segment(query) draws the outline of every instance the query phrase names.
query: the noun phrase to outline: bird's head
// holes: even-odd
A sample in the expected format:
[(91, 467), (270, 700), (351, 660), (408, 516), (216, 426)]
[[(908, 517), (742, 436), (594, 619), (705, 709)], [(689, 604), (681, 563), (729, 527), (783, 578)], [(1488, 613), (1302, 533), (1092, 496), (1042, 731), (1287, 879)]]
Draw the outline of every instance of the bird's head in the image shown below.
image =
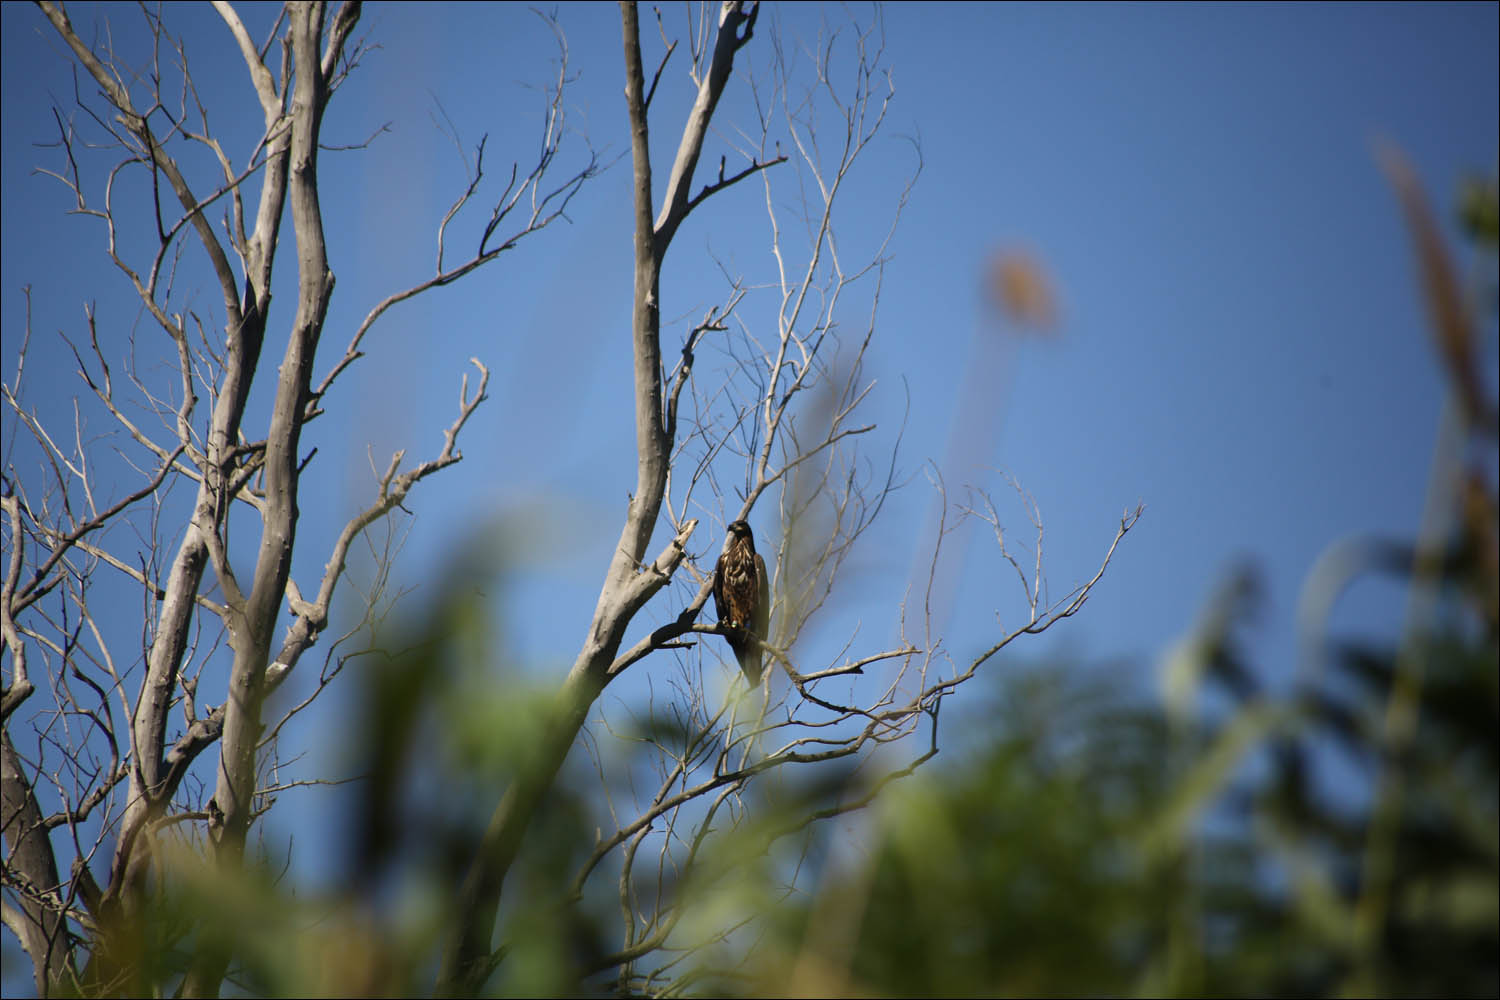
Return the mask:
[(743, 520), (737, 520), (727, 525), (727, 530), (730, 536), (737, 538), (747, 538), (752, 537), (751, 529), (747, 521)]

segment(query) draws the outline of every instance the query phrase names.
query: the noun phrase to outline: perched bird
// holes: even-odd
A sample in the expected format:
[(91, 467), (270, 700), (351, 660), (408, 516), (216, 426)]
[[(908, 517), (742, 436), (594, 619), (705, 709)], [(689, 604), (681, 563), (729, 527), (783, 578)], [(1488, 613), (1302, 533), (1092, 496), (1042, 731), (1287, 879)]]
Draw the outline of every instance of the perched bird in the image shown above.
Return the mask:
[(755, 551), (752, 530), (746, 521), (738, 520), (729, 524), (725, 545), (714, 570), (713, 592), (719, 623), (744, 632), (725, 636), (752, 688), (760, 683), (763, 658), (755, 640), (765, 640), (768, 631), (770, 607), (769, 579), (764, 561)]

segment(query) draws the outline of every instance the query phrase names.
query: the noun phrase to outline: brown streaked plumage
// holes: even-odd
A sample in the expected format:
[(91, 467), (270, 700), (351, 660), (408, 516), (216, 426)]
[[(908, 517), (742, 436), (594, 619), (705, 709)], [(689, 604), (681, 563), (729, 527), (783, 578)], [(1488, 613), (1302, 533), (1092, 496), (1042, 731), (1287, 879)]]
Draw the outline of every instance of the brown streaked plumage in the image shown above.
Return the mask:
[(764, 561), (755, 551), (753, 535), (747, 522), (738, 520), (729, 524), (725, 547), (717, 562), (714, 573), (713, 594), (720, 623), (743, 631), (743, 635), (727, 635), (726, 639), (734, 653), (750, 685), (754, 687), (760, 683), (763, 655), (755, 641), (767, 638), (770, 610), (769, 579)]

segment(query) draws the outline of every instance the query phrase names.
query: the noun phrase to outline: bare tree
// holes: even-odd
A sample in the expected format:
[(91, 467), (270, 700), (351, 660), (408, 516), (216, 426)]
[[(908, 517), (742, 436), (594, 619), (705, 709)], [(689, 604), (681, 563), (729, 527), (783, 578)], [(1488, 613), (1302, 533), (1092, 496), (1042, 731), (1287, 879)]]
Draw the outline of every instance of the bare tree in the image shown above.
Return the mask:
[[(743, 914), (681, 933), (682, 918), (730, 866), (709, 859), (714, 841), (750, 836), (749, 857), (817, 822), (864, 807), (887, 783), (910, 774), (936, 753), (940, 703), (1017, 637), (1043, 631), (1081, 608), (1141, 510), (1126, 512), (1095, 576), (1057, 600), (1044, 595), (1040, 513), (1030, 505), (1037, 540), (1030, 568), (1008, 549), (994, 505), (981, 494), (976, 515), (993, 525), (1001, 556), (1022, 576), (1027, 615), (970, 662), (951, 663), (932, 634), (907, 637), (905, 607), (891, 611), (900, 628), (895, 645), (856, 652), (853, 641), (827, 664), (802, 663), (797, 647), (803, 630), (832, 594), (840, 566), (895, 486), (894, 460), (874, 475), (853, 446), (875, 426), (862, 419), (873, 384), (864, 371), (890, 242), (917, 170), (897, 195), (884, 238), (858, 260), (843, 252), (836, 233), (841, 191), (883, 126), (895, 90), (884, 66), (880, 21), (827, 35), (790, 54), (774, 36), (769, 73), (748, 73), (757, 118), (727, 143), (738, 159), (692, 191), (714, 113), (761, 15), (761, 5), (709, 5), (687, 31), (693, 41), (688, 74), (696, 94), (664, 189), (651, 173), (651, 99), (676, 46), (663, 29), (661, 57), (648, 86), (635, 4), (621, 3), (635, 206), (634, 369), (638, 482), (582, 648), (558, 694), (543, 741), (497, 806), (460, 893), (458, 928), (439, 979), (439, 991), (478, 992), (506, 951), (493, 945), (496, 909), (527, 825), (581, 735), (601, 775), (610, 823), (572, 881), (574, 900), (605, 870), (618, 887), (622, 942), (588, 971), (613, 973), (620, 989), (654, 991), (684, 980), (684, 964), (742, 928)], [(772, 635), (763, 648), (791, 684), (768, 681), (757, 705), (731, 692), (712, 699), (698, 662), (686, 661), (666, 713), (679, 731), (670, 743), (651, 741), (658, 784), (649, 794), (631, 794), (633, 775), (612, 787), (610, 757), (629, 755), (629, 738), (607, 750), (601, 745), (613, 729), (602, 704), (594, 728), (585, 725), (607, 684), (656, 653), (694, 646), (684, 636), (725, 633), (725, 624), (697, 621), (712, 588), (713, 547), (704, 565), (687, 551), (705, 509), (723, 524), (748, 517), (770, 495), (778, 522)], [(688, 215), (725, 189), (754, 176), (762, 185), (771, 240), (770, 281), (762, 282), (720, 264), (728, 285), (723, 302), (686, 331), (675, 364), (663, 362), (661, 285), (667, 250)], [(839, 768), (854, 764), (875, 767), (834, 803), (753, 825), (750, 788), (785, 771)], [(626, 634), (653, 597), (686, 575), (683, 612), (631, 643)], [(700, 384), (695, 360), (710, 345), (729, 359), (717, 383)], [(789, 211), (774, 196), (777, 170), (792, 171), (798, 196)], [(673, 535), (664, 548), (650, 555), (651, 532), (664, 519)], [(904, 756), (893, 747), (916, 734), (925, 719), (930, 737)], [(805, 57), (813, 75), (805, 87), (796, 81), (792, 63)], [(792, 246), (787, 231), (805, 233), (805, 244)]]
[[(866, 370), (891, 242), (921, 161), (917, 144), (878, 146), (895, 89), (884, 67), (880, 18), (792, 46), (758, 27), (762, 5), (724, 2), (688, 15), (686, 69), (694, 98), (664, 185), (651, 173), (652, 105), (678, 47), (659, 16), (660, 50), (648, 74), (635, 4), (621, 3), (634, 214), (632, 341), (637, 477), (591, 620), (533, 745), (503, 792), (463, 876), (440, 961), (439, 992), (479, 993), (507, 952), (495, 935), (507, 878), (570, 753), (592, 760), (602, 782), (599, 837), (567, 884), (563, 907), (610, 886), (621, 912), (619, 947), (582, 970), (649, 992), (733, 967), (717, 953), (748, 926), (742, 911), (686, 921), (731, 874), (734, 844), (759, 855), (863, 806), (938, 752), (940, 705), (1012, 642), (1079, 612), (1140, 510), (1125, 514), (1094, 575), (1058, 599), (1045, 592), (1040, 514), (1027, 498), (1036, 544), (1024, 563), (988, 497), (976, 493), (954, 514), (987, 522), (1025, 589), (1024, 613), (967, 661), (948, 656), (924, 601), (880, 611), (889, 627), (818, 658), (805, 634), (837, 593), (841, 567), (897, 485), (895, 452), (873, 459), (873, 382)], [(591, 156), (559, 182), (552, 175), (562, 133), (564, 71), (549, 91), (542, 156), (501, 190), (471, 252), (456, 266), (445, 255), (450, 226), (481, 193), (483, 150), (439, 229), (435, 274), (376, 303), (323, 376), (313, 364), (332, 290), (318, 196), (319, 129), (333, 93), (359, 60), (358, 5), (290, 4), (259, 45), (227, 3), (215, 6), (242, 54), (265, 121), (239, 166), (211, 132), (181, 44), (147, 11), (156, 50), (147, 71), (132, 70), (107, 46), (89, 47), (59, 8), (42, 7), (104, 103), (79, 100), (80, 120), (60, 117), (61, 180), (108, 234), (108, 252), (166, 338), (180, 384), (167, 394), (135, 369), (117, 386), (106, 346), (116, 334), (92, 316), (76, 359), (89, 390), (134, 446), (139, 486), (106, 500), (84, 433), (56, 434), (22, 405), (22, 365), (6, 390), (7, 420), (35, 440), (41, 471), (5, 469), (7, 565), (2, 606), (7, 660), (4, 761), (5, 922), (31, 954), (40, 991), (145, 989), (131, 915), (150, 902), (172, 844), (194, 845), (228, 871), (244, 865), (248, 832), (276, 786), (265, 774), (282, 722), (263, 718), (265, 701), (320, 638), (352, 548), (425, 477), (458, 461), (457, 436), (484, 396), (487, 374), (465, 389), (437, 456), (402, 472), (399, 452), (378, 478), (376, 497), (336, 538), (317, 589), (302, 592), (289, 574), (300, 481), (311, 469), (298, 441), (335, 379), (360, 357), (364, 334), (392, 305), (471, 273), (557, 218), (599, 163)], [(764, 198), (771, 255), (746, 269), (723, 259), (724, 296), (663, 352), (663, 277), (669, 248), (689, 216), (726, 191), (749, 194)], [(701, 620), (723, 524), (755, 515), (775, 575), (771, 632), (760, 645), (770, 668), (757, 692), (709, 679), (727, 625)], [(297, 303), (266, 428), (246, 432), (246, 396), (266, 339), (271, 273), (284, 206), (290, 209), (299, 270)], [(850, 180), (878, 149), (901, 148), (912, 166), (874, 240), (839, 240), (839, 224), (871, 208), (845, 204)], [(676, 726), (673, 739), (635, 740), (600, 695), (629, 668), (674, 670), (670, 693), (643, 708)], [(90, 604), (95, 586), (129, 580), (146, 611), (143, 649), (131, 654), (107, 641)], [(179, 266), (190, 243), (206, 258), (225, 305), (218, 331), (181, 305)], [(189, 995), (215, 994), (236, 955), (222, 943), (201, 941), (181, 987)], [(154, 205), (144, 258), (127, 253), (116, 178)], [(232, 661), (222, 704), (199, 714), (203, 666), (219, 655)], [(228, 560), (230, 526), (259, 546), (253, 577), (238, 580)], [(167, 140), (207, 148), (219, 169), (207, 180), (189, 176)], [(715, 124), (722, 96), (748, 78), (748, 116)], [(190, 788), (191, 765), (210, 748), (219, 753), (212, 790)], [(117, 158), (98, 191), (79, 164), (103, 146)], [(818, 780), (838, 786), (833, 796), (796, 801), (795, 788)], [(338, 672), (340, 639), (329, 644), (315, 694)], [(147, 431), (123, 400), (127, 392), (167, 429)], [(130, 524), (147, 557), (113, 544)], [(380, 593), (366, 594), (359, 632), (376, 617)], [(724, 148), (708, 181), (697, 170), (716, 143)], [(110, 851), (107, 883), (96, 886), (91, 864)], [(274, 621), (289, 610), (293, 624), (278, 647)], [(192, 506), (173, 502), (173, 485), (190, 487)], [(183, 712), (181, 735), (168, 737), (172, 709)], [(244, 201), (260, 185), (248, 228)]]
[[(242, 60), (263, 119), (252, 142), (239, 149), (212, 129), (186, 49), (154, 9), (142, 8), (152, 43), (144, 67), (115, 52), (111, 38), (90, 45), (59, 5), (38, 5), (82, 72), (76, 109), (57, 109), (59, 165), (46, 171), (68, 187), (77, 213), (99, 220), (109, 259), (131, 285), (153, 328), (148, 342), (89, 309), (85, 334), (68, 342), (93, 400), (118, 426), (119, 454), (138, 471), (139, 485), (112, 500), (79, 403), (74, 429), (49, 427), (23, 404), (26, 337), (13, 381), (5, 387), (7, 452), (21, 434), (34, 440), (38, 468), (5, 467), (3, 495), (7, 556), (0, 610), (7, 658), (4, 697), (5, 924), (27, 948), (40, 992), (137, 990), (130, 937), (166, 836), (184, 828), (205, 831), (204, 848), (227, 871), (240, 867), (251, 822), (269, 805), (263, 771), (282, 722), (264, 717), (265, 699), (293, 673), (329, 623), (330, 607), (355, 544), (402, 502), (417, 483), (461, 460), (457, 437), (485, 397), (489, 371), (476, 360), (477, 385), (464, 376), (456, 412), (433, 456), (411, 466), (393, 454), (368, 503), (327, 545), (326, 571), (305, 593), (289, 574), (298, 525), (298, 493), (311, 468), (300, 438), (340, 375), (360, 358), (366, 334), (392, 306), (484, 267), (556, 219), (599, 164), (591, 155), (561, 182), (552, 177), (563, 134), (562, 72), (550, 90), (539, 158), (513, 171), (460, 253), (449, 225), (486, 192), (482, 142), (468, 182), (438, 225), (437, 267), (432, 275), (373, 304), (332, 364), (316, 364), (335, 279), (326, 253), (318, 171), (323, 120), (338, 89), (366, 49), (355, 37), (361, 4), (289, 3), (259, 43), (229, 4), (214, 5)], [(273, 269), (289, 215), (296, 262), (296, 307), (284, 332), (269, 324)], [(101, 624), (98, 594), (117, 601), (122, 578), (145, 613), (136, 650)], [(119, 372), (111, 364), (128, 335), (131, 360), (164, 344), (178, 383), (164, 390), (144, 364)], [(195, 257), (204, 260), (221, 297), (222, 322), (205, 321), (190, 305)], [(230, 956), (211, 949), (200, 955), (184, 987), (189, 994), (215, 994)], [(251, 427), (247, 407), (253, 377), (275, 366), (274, 400), (263, 426)], [(219, 655), (231, 662), (215, 708), (199, 685), (205, 664)], [(184, 780), (200, 754), (218, 752), (212, 789), (185, 791)], [(244, 579), (229, 559), (231, 527), (238, 547), (254, 538), (254, 571)], [(92, 873), (106, 850), (110, 858), (102, 886)], [(277, 644), (277, 619), (289, 611), (293, 622)], [(184, 715), (180, 735), (168, 737), (172, 711)], [(314, 693), (337, 671), (325, 668)], [(267, 351), (285, 337), (280, 359)]]

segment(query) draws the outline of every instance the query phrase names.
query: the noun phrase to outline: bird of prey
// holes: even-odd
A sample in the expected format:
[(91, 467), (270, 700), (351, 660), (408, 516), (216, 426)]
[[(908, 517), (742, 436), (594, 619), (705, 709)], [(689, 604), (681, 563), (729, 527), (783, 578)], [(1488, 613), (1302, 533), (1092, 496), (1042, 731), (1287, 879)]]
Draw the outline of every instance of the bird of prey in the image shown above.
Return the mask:
[(764, 561), (755, 550), (751, 528), (745, 520), (737, 520), (729, 524), (725, 545), (714, 570), (713, 592), (719, 623), (742, 632), (725, 636), (751, 687), (759, 686), (762, 670), (763, 655), (755, 640), (765, 640), (768, 630), (770, 606), (769, 579)]

